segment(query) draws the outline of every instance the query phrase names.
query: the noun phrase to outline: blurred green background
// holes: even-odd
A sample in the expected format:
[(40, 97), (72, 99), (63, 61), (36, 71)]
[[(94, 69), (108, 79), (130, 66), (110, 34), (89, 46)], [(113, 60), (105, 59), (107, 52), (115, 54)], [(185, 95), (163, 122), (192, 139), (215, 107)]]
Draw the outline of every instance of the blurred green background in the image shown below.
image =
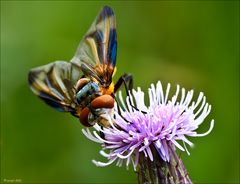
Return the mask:
[(189, 157), (185, 152), (181, 155), (193, 181), (197, 183), (239, 183), (239, 177), (239, 17), (239, 1), (196, 1), (128, 2), (113, 2), (43, 1), (36, 2), (26, 1), (1, 1), (1, 182), (8, 180), (17, 179), (23, 183), (136, 183), (136, 175), (132, 169), (119, 168), (113, 165), (105, 168), (99, 168), (92, 164), (91, 159), (104, 160), (99, 154), (100, 146), (86, 139), (81, 132), (82, 126), (77, 119), (68, 114), (58, 112), (47, 106), (31, 92), (27, 83), (28, 69), (57, 60), (68, 60), (72, 57), (79, 42), (103, 5), (109, 5), (114, 9), (117, 19), (118, 43), (118, 51), (117, 62), (118, 70), (115, 79), (125, 72), (131, 72), (134, 76), (136, 86), (141, 86), (145, 91), (152, 82), (160, 80), (165, 84), (169, 82), (174, 86), (178, 84), (189, 89), (194, 89), (196, 94), (203, 91), (212, 107), (212, 112), (205, 122), (200, 128), (199, 133), (208, 130), (210, 119), (215, 119), (215, 126), (213, 132), (206, 137), (191, 139), (195, 144)]

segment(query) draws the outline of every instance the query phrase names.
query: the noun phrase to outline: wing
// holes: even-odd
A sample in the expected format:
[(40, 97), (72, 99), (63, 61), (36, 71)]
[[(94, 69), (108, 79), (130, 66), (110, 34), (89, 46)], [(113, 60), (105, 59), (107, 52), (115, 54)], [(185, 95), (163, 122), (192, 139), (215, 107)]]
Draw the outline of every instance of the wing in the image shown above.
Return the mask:
[(102, 9), (79, 45), (74, 57), (72, 58), (71, 62), (76, 64), (81, 67), (82, 70), (86, 76), (93, 77), (98, 80), (101, 84), (110, 85), (112, 80), (112, 76), (116, 62), (117, 43), (116, 24), (115, 17), (113, 11), (110, 7), (105, 6)]
[(46, 102), (46, 103), (54, 108), (59, 111), (74, 112), (76, 107), (75, 96), (76, 92), (74, 86), (78, 80), (82, 75), (80, 67), (74, 65), (70, 63), (62, 61), (57, 61), (46, 65), (31, 69), (29, 73), (28, 78), (29, 84), (33, 92)]

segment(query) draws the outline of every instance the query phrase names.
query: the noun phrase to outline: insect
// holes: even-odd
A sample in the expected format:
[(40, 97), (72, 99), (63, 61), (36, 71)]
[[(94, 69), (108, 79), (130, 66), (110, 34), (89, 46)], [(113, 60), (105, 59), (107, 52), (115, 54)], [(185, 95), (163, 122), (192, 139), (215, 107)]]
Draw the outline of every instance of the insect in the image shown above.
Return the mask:
[(112, 9), (108, 6), (104, 6), (87, 32), (81, 41), (74, 56), (69, 62), (63, 61), (56, 61), (46, 65), (31, 69), (28, 76), (29, 85), (32, 91), (50, 106), (61, 112), (70, 112), (73, 116), (78, 117), (81, 123), (86, 126), (93, 126), (95, 122), (96, 122), (105, 127), (109, 126), (109, 122), (101, 115), (110, 111), (114, 108), (115, 98), (114, 93), (124, 84), (126, 90), (132, 88), (133, 84), (132, 76), (129, 74), (125, 74), (114, 84), (112, 77), (116, 70), (117, 38), (115, 17)]

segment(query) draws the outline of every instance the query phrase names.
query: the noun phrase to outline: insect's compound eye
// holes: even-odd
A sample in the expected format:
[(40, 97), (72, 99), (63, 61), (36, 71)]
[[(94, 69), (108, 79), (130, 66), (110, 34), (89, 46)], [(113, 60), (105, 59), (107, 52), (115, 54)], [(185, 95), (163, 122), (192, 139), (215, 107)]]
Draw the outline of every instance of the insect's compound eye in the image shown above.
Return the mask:
[(91, 107), (95, 109), (102, 108), (113, 108), (114, 106), (114, 100), (112, 96), (108, 95), (102, 95), (94, 99), (91, 103)]
[(89, 115), (90, 111), (88, 107), (86, 107), (81, 111), (79, 119), (81, 123), (85, 126), (89, 127), (94, 126), (90, 124), (88, 120)]

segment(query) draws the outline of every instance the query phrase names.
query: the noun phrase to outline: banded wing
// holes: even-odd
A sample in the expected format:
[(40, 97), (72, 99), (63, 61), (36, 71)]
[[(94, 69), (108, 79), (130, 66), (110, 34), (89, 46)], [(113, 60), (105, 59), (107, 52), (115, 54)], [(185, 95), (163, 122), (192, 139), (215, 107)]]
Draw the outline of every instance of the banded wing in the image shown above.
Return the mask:
[(71, 62), (76, 64), (76, 65), (80, 66), (84, 74), (89, 77), (93, 77), (99, 81), (102, 85), (109, 86), (112, 81), (112, 77), (116, 62), (117, 44), (116, 26), (116, 22), (115, 17), (113, 11), (110, 7), (105, 6), (102, 9), (83, 39), (80, 43), (74, 57), (72, 58)]
[(46, 65), (31, 69), (29, 73), (28, 78), (29, 84), (33, 92), (46, 102), (46, 103), (54, 108), (59, 111), (71, 112), (74, 114), (76, 106), (75, 97), (76, 92), (74, 86), (82, 74), (80, 68), (71, 63), (66, 62), (62, 61), (57, 61)]

